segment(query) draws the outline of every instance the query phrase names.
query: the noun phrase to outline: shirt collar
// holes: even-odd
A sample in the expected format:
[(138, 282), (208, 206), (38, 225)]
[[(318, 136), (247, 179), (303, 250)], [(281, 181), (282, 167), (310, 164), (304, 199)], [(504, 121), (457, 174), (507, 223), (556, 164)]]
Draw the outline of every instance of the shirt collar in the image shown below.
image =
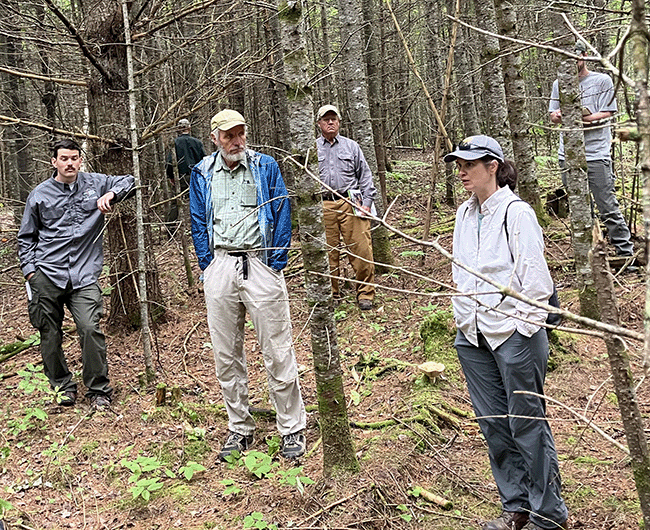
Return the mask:
[(332, 142), (328, 141), (322, 134), (320, 138), (323, 143), (324, 144), (333, 145), (337, 143), (339, 143), (339, 138), (340, 134), (337, 134), (334, 138)]
[(483, 204), (481, 208), (481, 212), (486, 215), (494, 212), (496, 209), (502, 202), (506, 196), (513, 193), (507, 185), (500, 188), (489, 197)]

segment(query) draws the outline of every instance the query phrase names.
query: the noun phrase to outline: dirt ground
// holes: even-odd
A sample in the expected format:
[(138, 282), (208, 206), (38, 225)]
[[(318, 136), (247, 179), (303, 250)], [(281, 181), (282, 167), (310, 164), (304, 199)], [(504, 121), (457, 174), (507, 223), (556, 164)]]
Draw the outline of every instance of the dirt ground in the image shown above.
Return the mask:
[[(425, 352), (420, 330), (423, 322), (434, 315), (448, 319), (449, 298), (434, 295), (447, 291), (429, 280), (451, 284), (450, 264), (431, 250), (422, 262), (420, 247), (393, 236), (392, 247), (398, 269), (377, 277), (380, 285), (374, 311), (360, 313), (350, 286), (335, 313), (353, 438), (361, 469), (358, 474), (323, 479), (317, 405), (301, 262), (296, 238), (286, 273), (290, 294), (294, 337), (305, 403), (308, 407), (308, 454), (295, 466), (274, 456), (266, 470), (260, 464), (230, 465), (218, 462), (217, 456), (228, 427), (216, 377), (201, 292), (186, 287), (179, 242), (157, 235), (154, 250), (167, 311), (165, 320), (153, 327), (156, 383), (145, 384), (140, 332), (107, 329), (109, 367), (115, 395), (110, 411), (92, 414), (83, 398), (73, 408), (58, 408), (42, 390), (39, 348), (32, 346), (0, 365), (2, 402), (0, 429), (0, 508), (10, 529), (240, 529), (244, 528), (341, 529), (474, 529), (499, 513), (499, 498), (490, 473), (485, 443), (472, 417), (467, 391), (452, 346), (454, 331), (450, 320), (433, 351)], [(557, 446), (571, 528), (631, 530), (639, 528), (641, 517), (628, 456), (561, 406), (549, 403), (548, 412)], [(626, 444), (603, 340), (587, 335), (561, 333), (552, 353), (545, 393), (589, 419), (615, 441)], [(15, 228), (5, 208), (0, 232), (0, 345), (29, 338), (34, 332), (27, 317), (26, 296), (16, 256)], [(389, 194), (396, 199), (388, 220), (414, 237), (422, 233), (429, 170), (425, 159), (411, 161), (397, 163), (389, 182)], [(547, 230), (549, 259), (564, 308), (577, 310), (577, 295), (572, 283), (570, 242), (564, 223), (555, 220)], [(616, 285), (624, 325), (641, 332), (645, 287), (642, 272), (618, 275)], [(270, 409), (262, 361), (251, 325), (247, 325), (247, 350), (252, 405), (259, 409)], [(260, 412), (253, 457), (274, 452), (279, 441), (272, 416)], [(650, 393), (642, 375), (641, 344), (629, 341), (629, 353), (635, 375), (640, 381), (638, 396), (644, 421), (650, 416)], [(439, 206), (434, 212), (431, 232), (450, 249), (453, 208)], [(426, 360), (438, 360), (446, 365), (445, 377), (427, 382), (415, 366)], [(73, 330), (63, 337), (69, 363), (79, 381), (80, 351)], [(168, 388), (166, 405), (155, 406), (156, 385)], [(134, 485), (151, 489), (149, 499), (133, 492)], [(296, 487), (295, 476), (311, 478), (314, 483)], [(439, 497), (438, 503), (423, 499), (422, 488)]]

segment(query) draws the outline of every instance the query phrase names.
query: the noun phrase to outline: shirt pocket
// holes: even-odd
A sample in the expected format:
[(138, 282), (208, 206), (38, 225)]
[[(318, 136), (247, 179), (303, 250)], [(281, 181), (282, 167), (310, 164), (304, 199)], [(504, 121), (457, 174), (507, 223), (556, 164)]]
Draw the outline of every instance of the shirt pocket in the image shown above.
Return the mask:
[(41, 213), (41, 217), (45, 220), (53, 222), (63, 217), (65, 213), (65, 209), (58, 207), (45, 207)]
[(253, 208), (257, 206), (257, 189), (254, 183), (247, 182), (247, 179), (245, 179), (242, 185), (241, 196), (241, 206), (246, 207)]

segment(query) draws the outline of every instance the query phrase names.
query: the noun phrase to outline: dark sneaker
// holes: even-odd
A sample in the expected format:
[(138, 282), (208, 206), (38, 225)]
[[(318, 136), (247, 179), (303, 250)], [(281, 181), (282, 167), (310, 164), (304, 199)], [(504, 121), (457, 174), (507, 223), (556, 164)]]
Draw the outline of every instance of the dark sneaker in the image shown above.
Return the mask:
[[(511, 512), (503, 511), (499, 517), (486, 523), (482, 528), (482, 530), (522, 530), (528, 521), (529, 519), (528, 513), (524, 512)], [(531, 528), (538, 528), (534, 526)]]
[(364, 311), (371, 310), (373, 307), (373, 301), (368, 299), (359, 299), (358, 303), (360, 310)]
[(62, 406), (67, 407), (73, 406), (76, 402), (77, 397), (77, 393), (74, 391), (66, 391), (56, 396), (55, 400), (55, 404)]
[(90, 404), (92, 409), (96, 411), (102, 411), (106, 410), (110, 408), (111, 401), (109, 397), (105, 395), (101, 394), (93, 394), (90, 398)]
[(219, 454), (219, 458), (223, 461), (235, 451), (241, 453), (246, 450), (252, 445), (254, 437), (253, 434), (249, 435), (245, 435), (230, 431), (227, 439)]
[(287, 459), (294, 459), (300, 457), (305, 453), (306, 445), (306, 440), (302, 431), (298, 431), (298, 432), (283, 436), (282, 441), (281, 456)]

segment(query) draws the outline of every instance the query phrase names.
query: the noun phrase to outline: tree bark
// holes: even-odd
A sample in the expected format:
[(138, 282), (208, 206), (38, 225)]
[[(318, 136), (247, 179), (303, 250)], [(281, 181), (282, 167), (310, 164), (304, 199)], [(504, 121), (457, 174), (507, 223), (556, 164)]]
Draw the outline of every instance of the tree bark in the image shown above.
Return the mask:
[(571, 221), (572, 240), (575, 256), (575, 266), (580, 302), (580, 315), (599, 320), (598, 301), (588, 254), (592, 246), (592, 220), (587, 174), (587, 164), (585, 156), (584, 135), (582, 125), (581, 101), (575, 60), (570, 59), (562, 62), (558, 70), (559, 95), (562, 118), (565, 156), (567, 188)]
[[(133, 162), (130, 150), (132, 146), (128, 125), (129, 107), (126, 52), (124, 44), (124, 28), (120, 3), (115, 0), (98, 0), (87, 15), (87, 28), (84, 36), (87, 43), (92, 43), (96, 62), (103, 70), (102, 74), (88, 81), (88, 100), (91, 132), (115, 139), (117, 143), (108, 147), (95, 143), (90, 145), (97, 169), (107, 174), (133, 173)], [(152, 319), (165, 314), (155, 260), (148, 216), (143, 220), (145, 228), (146, 268), (148, 292), (140, 294), (136, 275), (138, 259), (137, 252), (136, 212), (134, 205), (127, 201), (116, 208), (108, 223), (108, 245), (111, 258), (111, 282), (112, 286), (110, 312), (108, 320), (112, 326), (137, 328), (141, 326), (140, 307), (140, 296), (152, 303)]]
[(145, 233), (143, 221), (143, 204), (139, 157), (139, 151), (137, 129), (137, 115), (133, 63), (133, 47), (129, 22), (128, 0), (121, 0), (124, 26), (126, 50), (128, 85), (129, 117), (130, 138), (133, 148), (132, 152), (135, 183), (136, 189), (136, 223), (138, 258), (138, 279), (141, 329), (146, 377), (149, 382), (155, 380), (155, 371), (153, 367), (151, 347), (149, 320), (149, 309), (147, 297), (148, 292), (145, 263), (146, 259), (145, 238)]
[[(510, 127), (508, 116), (508, 108), (504, 83), (500, 82), (504, 77), (500, 57), (500, 47), (498, 37), (482, 34), (479, 36), (480, 48), (480, 59), (482, 71), (483, 99), (487, 120), (485, 132), (498, 141), (507, 159), (513, 159), (513, 150)], [(494, 34), (498, 33), (494, 3), (490, 0), (474, 0), (477, 19), (481, 22), (481, 27)]]
[[(344, 76), (349, 98), (348, 113), (350, 120), (351, 135), (359, 144), (372, 172), (376, 177), (378, 170), (377, 159), (375, 151), (375, 142), (371, 122), (370, 110), (368, 100), (367, 76), (362, 56), (364, 47), (362, 39), (363, 31), (363, 21), (360, 0), (339, 0), (339, 17), (342, 43), (346, 43), (341, 50), (341, 56), (344, 67)], [(372, 231), (373, 251), (373, 257), (376, 263), (376, 272), (380, 274), (387, 272), (387, 268), (381, 265), (393, 263), (387, 229), (381, 225), (376, 225)], [(375, 204), (378, 216), (382, 218), (384, 210), (382, 200), (376, 200)], [(382, 186), (376, 186), (380, 191)]]
[[(508, 116), (510, 125), (514, 157), (519, 175), (518, 190), (520, 197), (531, 205), (536, 213), (538, 220), (545, 225), (543, 204), (539, 195), (539, 185), (537, 179), (534, 160), (534, 152), (530, 134), (529, 119), (527, 109), (527, 94), (525, 82), (521, 74), (521, 62), (520, 53), (513, 53), (514, 43), (501, 41), (502, 65), (507, 102)], [(517, 37), (518, 32), (517, 19), (514, 2), (506, 0), (495, 0), (497, 23), (501, 34), (510, 37)]]
[[(635, 389), (637, 384), (634, 380), (625, 342), (619, 337), (606, 332), (605, 339), (616, 394), (630, 454), (633, 473), (646, 528), (650, 522), (650, 458), (644, 428), (644, 421), (641, 415)], [(607, 247), (598, 227), (596, 225), (593, 236), (595, 243), (591, 254), (592, 260), (591, 266), (595, 276), (595, 285), (603, 322), (616, 326), (620, 325), (619, 314), (611, 272), (607, 260)]]
[(317, 168), (317, 152), (315, 148), (313, 129), (314, 119), (311, 98), (311, 87), (307, 85), (306, 67), (307, 61), (304, 38), (301, 28), (303, 6), (301, 1), (279, 0), (278, 7), (285, 67), (284, 71), (290, 99), (288, 103), (293, 157), (304, 169), (296, 172), (297, 195), (301, 250), (304, 264), (307, 299), (311, 316), (310, 323), (314, 364), (323, 446), (323, 472), (326, 477), (342, 471), (355, 472), (359, 470), (349, 425), (344, 392), (329, 276), (329, 263), (325, 243), (322, 203), (317, 182), (307, 174), (307, 168)]

